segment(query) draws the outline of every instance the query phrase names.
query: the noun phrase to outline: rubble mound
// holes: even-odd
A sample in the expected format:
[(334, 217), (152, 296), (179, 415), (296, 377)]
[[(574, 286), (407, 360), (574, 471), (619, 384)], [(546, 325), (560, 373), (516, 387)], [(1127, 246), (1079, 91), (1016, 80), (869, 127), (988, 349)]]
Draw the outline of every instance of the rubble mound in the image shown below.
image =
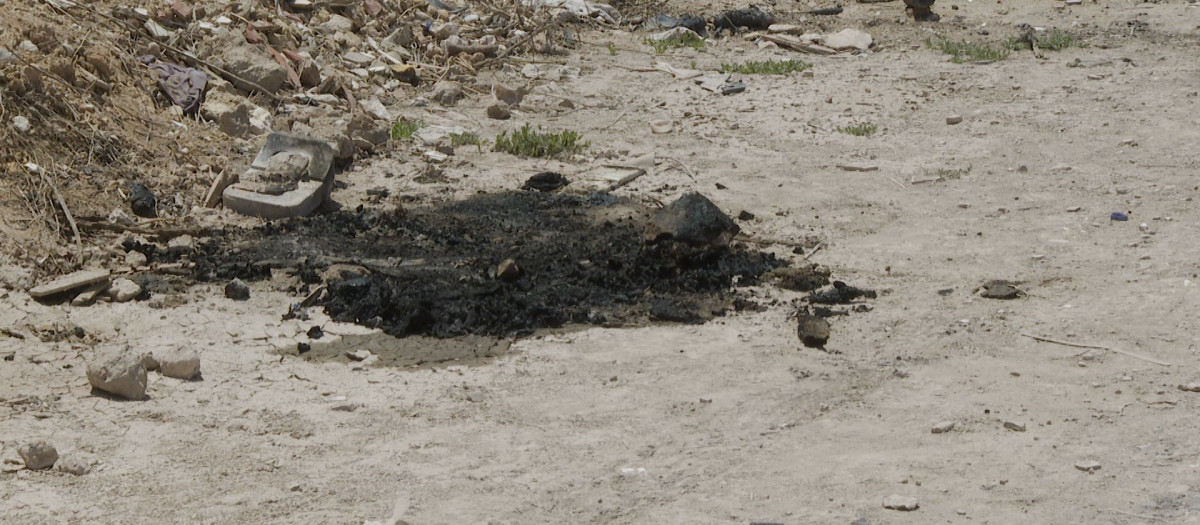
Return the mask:
[(512, 192), (477, 196), (472, 199), (419, 209), (386, 211), (368, 210), (344, 211), (277, 222), (255, 230), (228, 231), (214, 238), (198, 268), (200, 279), (263, 278), (272, 267), (289, 267), (313, 287), (323, 282), (322, 273), (332, 265), (353, 265), (368, 270), (325, 281), (329, 291), (319, 302), (335, 320), (380, 327), (396, 337), (415, 334), (443, 337), (467, 335), (511, 336), (537, 329), (574, 324), (620, 326), (656, 320), (699, 322), (751, 304), (733, 286), (757, 284), (763, 273), (786, 264), (770, 254), (749, 250), (735, 242), (728, 246), (698, 245), (672, 241), (645, 244), (643, 238), (652, 209), (604, 195), (592, 198), (535, 192)]

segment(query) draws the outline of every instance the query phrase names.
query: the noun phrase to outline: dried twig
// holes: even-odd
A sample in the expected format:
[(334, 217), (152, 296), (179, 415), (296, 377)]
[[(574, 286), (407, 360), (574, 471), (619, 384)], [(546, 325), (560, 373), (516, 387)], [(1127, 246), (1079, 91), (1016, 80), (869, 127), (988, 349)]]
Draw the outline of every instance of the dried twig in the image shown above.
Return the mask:
[(675, 157), (664, 157), (665, 159), (673, 162), (693, 181), (691, 182), (696, 182), (696, 179), (692, 170), (690, 169), (683, 163)]
[[(1072, 347), (1089, 349), (1088, 351), (1095, 349), (1109, 351), (1162, 366), (1173, 366), (1172, 364), (1152, 358), (1116, 348), (1100, 345), (1076, 343), (1048, 338), (1025, 333), (1021, 333), (1020, 335), (1031, 338), (1038, 341), (1062, 345)], [(1076, 355), (1077, 356), (1083, 355), (1089, 352), (1084, 352)]]
[(77, 245), (81, 243), (81, 236), (77, 225), (62, 195), (57, 187), (42, 170), (40, 174), (43, 180), (50, 188), (59, 206), (62, 210), (68, 223), (72, 230), (75, 242)]
[(808, 260), (820, 250), (824, 247), (823, 242), (819, 242), (815, 247), (803, 256), (804, 260)]

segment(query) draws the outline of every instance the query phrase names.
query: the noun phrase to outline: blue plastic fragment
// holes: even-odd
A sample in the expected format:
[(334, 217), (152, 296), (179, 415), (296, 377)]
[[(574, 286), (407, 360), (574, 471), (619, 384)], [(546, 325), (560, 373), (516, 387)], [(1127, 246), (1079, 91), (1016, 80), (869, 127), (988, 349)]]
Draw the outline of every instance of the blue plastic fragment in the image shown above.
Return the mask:
[(1109, 218), (1113, 221), (1127, 221), (1129, 218), (1127, 214), (1122, 212), (1112, 212)]

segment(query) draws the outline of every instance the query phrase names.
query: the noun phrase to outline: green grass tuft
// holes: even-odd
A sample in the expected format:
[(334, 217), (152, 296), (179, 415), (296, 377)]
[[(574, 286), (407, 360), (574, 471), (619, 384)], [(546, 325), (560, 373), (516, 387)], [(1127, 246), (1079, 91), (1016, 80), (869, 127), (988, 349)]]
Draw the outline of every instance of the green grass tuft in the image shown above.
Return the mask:
[(739, 64), (721, 64), (721, 71), (726, 73), (755, 74), (785, 75), (791, 73), (803, 71), (811, 67), (811, 65), (798, 60), (788, 60), (782, 61), (768, 60), (766, 61), (750, 61)]
[(493, 151), (500, 151), (523, 157), (551, 157), (565, 154), (570, 155), (589, 147), (591, 143), (582, 141), (582, 135), (573, 131), (565, 131), (558, 133), (545, 133), (534, 130), (529, 124), (525, 124), (510, 135), (506, 130), (496, 137)]
[(1012, 49), (1012, 44), (997, 44), (975, 43), (963, 41), (953, 41), (944, 37), (931, 37), (926, 40), (927, 47), (939, 50), (946, 54), (951, 55), (951, 62), (958, 63), (990, 60), (995, 61), (1003, 60), (1008, 57)]
[(876, 125), (871, 123), (860, 123), (855, 125), (843, 127), (842, 126), (836, 127), (837, 131), (855, 136), (868, 137), (874, 134), (878, 129)]
[(401, 119), (393, 124), (390, 137), (394, 140), (410, 140), (417, 131), (424, 125), (424, 121), (410, 121), (406, 119)]
[(1081, 40), (1073, 34), (1059, 29), (1053, 29), (1044, 36), (1037, 39), (1038, 46), (1042, 49), (1046, 50), (1057, 51), (1072, 47), (1087, 47), (1087, 43)]
[(452, 146), (475, 145), (477, 146), (482, 144), (482, 139), (476, 134), (472, 132), (466, 132), (462, 133), (450, 133), (449, 135)]
[(646, 38), (642, 42), (653, 47), (658, 54), (664, 53), (671, 49), (685, 47), (689, 47), (700, 51), (704, 51), (706, 43), (704, 39), (694, 33), (685, 33), (684, 36), (663, 40), (653, 40)]
[(615, 45), (614, 43), (610, 42), (607, 43), (607, 48), (610, 55), (615, 56), (618, 54), (618, 49)]

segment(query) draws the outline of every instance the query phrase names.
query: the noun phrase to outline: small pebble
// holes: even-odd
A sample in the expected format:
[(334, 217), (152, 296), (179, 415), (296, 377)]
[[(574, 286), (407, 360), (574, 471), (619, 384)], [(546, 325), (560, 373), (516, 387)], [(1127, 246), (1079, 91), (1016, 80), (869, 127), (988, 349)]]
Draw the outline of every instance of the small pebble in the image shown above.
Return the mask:
[(912, 497), (897, 495), (890, 495), (883, 500), (883, 507), (887, 509), (905, 511), (912, 511), (919, 508), (919, 503), (917, 499)]
[(1092, 460), (1085, 460), (1076, 463), (1074, 467), (1078, 470), (1089, 473), (1089, 474), (1101, 469), (1101, 465), (1098, 461)]
[(1178, 385), (1178, 389), (1182, 391), (1189, 392), (1200, 392), (1200, 382), (1193, 382), (1185, 385)]
[(931, 429), (931, 433), (936, 434), (946, 433), (952, 430), (955, 426), (955, 421), (945, 421), (937, 424)]
[(949, 125), (955, 125), (963, 122), (963, 117), (959, 115), (953, 115), (946, 118), (946, 123)]
[(1019, 432), (1026, 432), (1026, 425), (1024, 422), (1010, 421), (1005, 421), (1002, 426), (1007, 429)]
[(26, 134), (30, 131), (31, 127), (30, 121), (26, 117), (22, 116), (14, 116), (11, 121), (13, 128), (17, 131), (22, 134)]

